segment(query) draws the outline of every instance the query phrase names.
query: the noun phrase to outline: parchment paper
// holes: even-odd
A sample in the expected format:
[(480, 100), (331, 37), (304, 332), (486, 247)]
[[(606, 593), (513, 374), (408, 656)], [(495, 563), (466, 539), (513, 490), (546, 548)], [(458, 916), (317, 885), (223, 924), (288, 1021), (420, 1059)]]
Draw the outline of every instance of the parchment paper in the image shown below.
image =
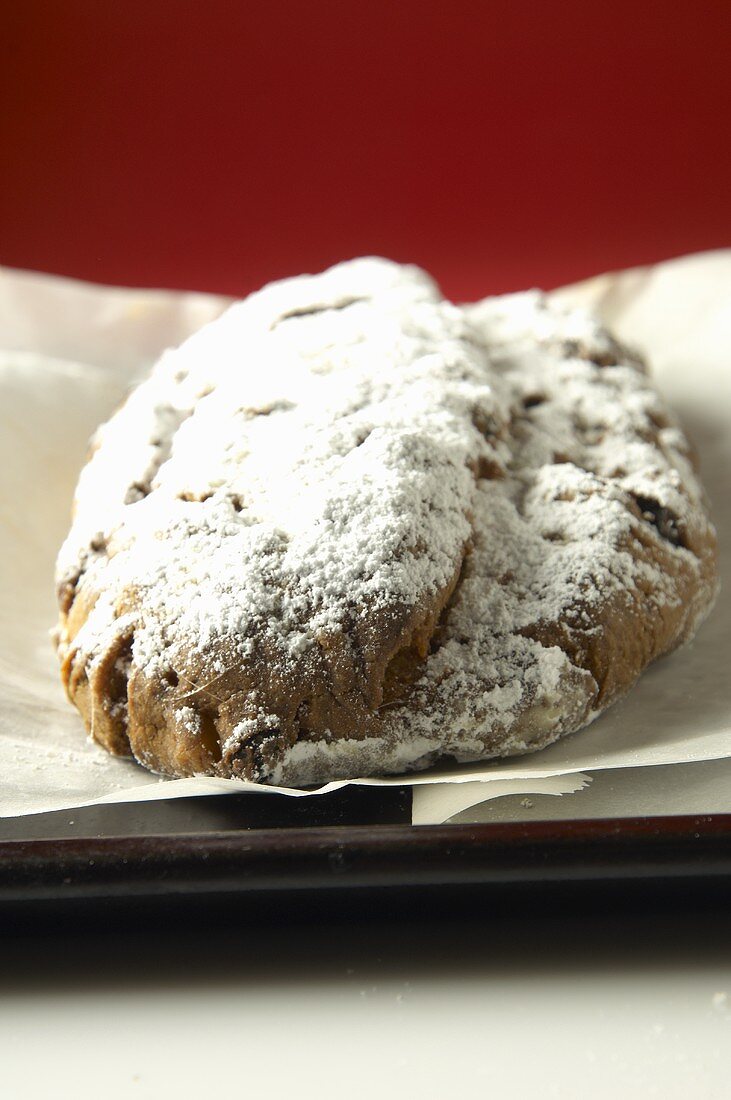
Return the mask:
[[(95, 287), (53, 277), (0, 269), (0, 349), (0, 412), (0, 817), (96, 803), (253, 790), (261, 794), (284, 790), (216, 779), (161, 780), (129, 761), (114, 759), (85, 739), (79, 717), (64, 699), (48, 633), (56, 618), (52, 579), (55, 555), (67, 529), (71, 496), (90, 434), (161, 351), (221, 312), (228, 300), (205, 295)], [(649, 669), (632, 693), (587, 729), (535, 755), (494, 763), (431, 771), (406, 780), (419, 788), (429, 784), (466, 784), (457, 799), (455, 789), (443, 793), (451, 813), (506, 791), (559, 793), (575, 791), (585, 781), (575, 773), (731, 757), (731, 676), (727, 673), (731, 627), (731, 509), (728, 490), (731, 459), (731, 250), (688, 257), (650, 268), (601, 277), (556, 293), (562, 298), (593, 305), (618, 334), (648, 353), (655, 377), (697, 444), (721, 542), (722, 597), (694, 643)], [(292, 796), (307, 796), (345, 785), (333, 782), (315, 792), (285, 789)], [(403, 784), (403, 777), (357, 782)]]
[[(451, 811), (446, 799), (450, 793), (468, 785), (437, 784), (420, 790), (446, 793), (444, 804), (427, 805), (419, 812), (425, 814), (425, 820), (413, 823), (441, 823), (447, 819), (463, 824), (522, 822), (664, 816), (682, 814), (705, 817), (714, 814), (731, 814), (731, 758), (682, 764), (597, 771), (591, 778), (584, 776), (584, 784), (578, 785), (579, 776), (554, 777), (554, 781), (562, 784), (571, 779), (577, 781), (574, 790), (528, 792), (527, 798), (522, 791), (507, 791), (500, 797)], [(554, 798), (555, 793), (570, 794), (568, 798)], [(493, 788), (497, 783), (478, 785)]]

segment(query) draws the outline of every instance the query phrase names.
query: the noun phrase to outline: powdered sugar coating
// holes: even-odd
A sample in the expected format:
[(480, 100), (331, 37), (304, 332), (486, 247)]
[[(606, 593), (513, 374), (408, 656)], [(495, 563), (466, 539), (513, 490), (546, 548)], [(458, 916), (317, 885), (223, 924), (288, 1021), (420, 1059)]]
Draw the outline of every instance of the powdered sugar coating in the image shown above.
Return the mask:
[[(180, 774), (182, 757), (151, 747), (134, 723), (165, 726), (164, 739), (202, 740), (210, 719), (219, 745), (201, 769), (273, 782), (298, 783), (422, 767), (443, 754), (466, 760), (535, 749), (589, 720), (632, 682), (646, 662), (689, 634), (711, 602), (714, 587), (713, 538), (685, 438), (633, 359), (583, 313), (560, 311), (535, 291), (459, 309), (444, 300), (424, 273), (379, 260), (362, 260), (265, 288), (166, 356), (95, 439), (95, 452), (80, 479), (74, 525), (59, 557), (62, 659), (96, 696), (108, 682), (109, 655), (122, 651), (121, 694), (96, 705), (99, 725), (123, 715), (132, 749), (148, 765)], [(663, 630), (640, 631), (644, 645), (625, 654), (619, 628), (633, 630), (632, 615), (665, 623)], [(628, 665), (629, 674), (612, 678), (611, 663)], [(406, 653), (409, 674), (392, 673)]]

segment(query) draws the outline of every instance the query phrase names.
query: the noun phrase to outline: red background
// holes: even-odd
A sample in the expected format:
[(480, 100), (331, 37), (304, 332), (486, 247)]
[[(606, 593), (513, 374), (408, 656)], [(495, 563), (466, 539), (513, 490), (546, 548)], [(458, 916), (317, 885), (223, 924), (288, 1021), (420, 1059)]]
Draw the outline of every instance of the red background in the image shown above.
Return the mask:
[(731, 243), (730, 63), (729, 0), (685, 3), (571, 2), (380, 0), (240, 0), (153, 0), (37, 2), (6, 4), (0, 72), (2, 170), (0, 174), (0, 262), (101, 281), (244, 292), (273, 277), (314, 269), (356, 254), (377, 253), (424, 264), (453, 297), (467, 297), (531, 284), (549, 286), (604, 270)]

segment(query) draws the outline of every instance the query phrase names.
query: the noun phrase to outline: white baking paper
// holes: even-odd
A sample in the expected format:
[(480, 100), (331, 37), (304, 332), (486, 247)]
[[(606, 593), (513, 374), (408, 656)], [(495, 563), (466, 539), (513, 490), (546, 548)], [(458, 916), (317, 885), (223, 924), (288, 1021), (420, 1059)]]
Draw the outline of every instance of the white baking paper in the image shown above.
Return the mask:
[[(0, 817), (96, 803), (253, 790), (265, 795), (276, 789), (217, 779), (162, 780), (129, 761), (111, 758), (84, 737), (80, 719), (64, 698), (48, 633), (56, 616), (52, 578), (55, 555), (68, 527), (70, 499), (90, 434), (165, 346), (173, 345), (225, 308), (227, 300), (205, 295), (95, 287), (53, 277), (0, 269), (0, 349), (0, 362)], [(692, 645), (651, 667), (629, 696), (588, 728), (537, 754), (494, 763), (436, 770), (413, 777), (359, 780), (371, 784), (468, 784), (466, 805), (488, 797), (477, 784), (515, 781), (538, 792), (544, 779), (606, 769), (669, 764), (731, 757), (731, 677), (727, 673), (731, 627), (731, 504), (728, 493), (731, 458), (731, 251), (687, 257), (651, 268), (600, 277), (557, 294), (595, 307), (615, 331), (648, 353), (659, 385), (681, 416), (699, 451), (721, 543), (721, 568), (726, 584), (716, 608)], [(313, 792), (288, 789), (284, 793), (303, 797), (345, 785), (333, 782)]]
[(527, 778), (497, 779), (489, 782), (477, 781), (454, 783), (441, 782), (422, 784), (413, 788), (412, 803), (412, 825), (440, 824), (469, 810), (482, 811), (485, 803), (496, 799), (513, 801), (518, 798), (525, 803), (532, 803), (533, 799), (541, 795), (549, 798), (578, 793), (592, 782), (592, 778), (579, 772), (542, 778)]
[[(449, 813), (447, 801), (424, 807), (429, 818), (418, 823), (441, 823), (447, 819), (462, 824), (481, 824), (588, 819), (592, 820), (683, 815), (701, 816), (731, 814), (731, 758), (649, 767), (600, 770), (572, 790), (553, 791), (543, 788), (530, 792), (526, 798), (521, 791), (506, 791), (502, 797), (481, 801), (474, 800)], [(439, 784), (421, 788), (426, 791), (460, 790), (461, 785)], [(579, 776), (553, 776), (553, 782), (564, 783)], [(479, 784), (483, 791), (500, 784)], [(552, 797), (558, 793), (571, 795), (563, 798)]]

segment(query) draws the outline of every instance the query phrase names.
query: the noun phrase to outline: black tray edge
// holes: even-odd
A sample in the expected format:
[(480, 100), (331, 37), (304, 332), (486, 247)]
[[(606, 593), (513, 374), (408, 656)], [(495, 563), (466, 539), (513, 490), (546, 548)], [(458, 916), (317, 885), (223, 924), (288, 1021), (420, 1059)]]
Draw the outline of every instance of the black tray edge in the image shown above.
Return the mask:
[(255, 829), (196, 834), (0, 841), (0, 903), (124, 897), (155, 898), (320, 889), (572, 883), (649, 879), (731, 880), (731, 818), (730, 814), (473, 825), (414, 826), (404, 825), (302, 827), (295, 829)]

